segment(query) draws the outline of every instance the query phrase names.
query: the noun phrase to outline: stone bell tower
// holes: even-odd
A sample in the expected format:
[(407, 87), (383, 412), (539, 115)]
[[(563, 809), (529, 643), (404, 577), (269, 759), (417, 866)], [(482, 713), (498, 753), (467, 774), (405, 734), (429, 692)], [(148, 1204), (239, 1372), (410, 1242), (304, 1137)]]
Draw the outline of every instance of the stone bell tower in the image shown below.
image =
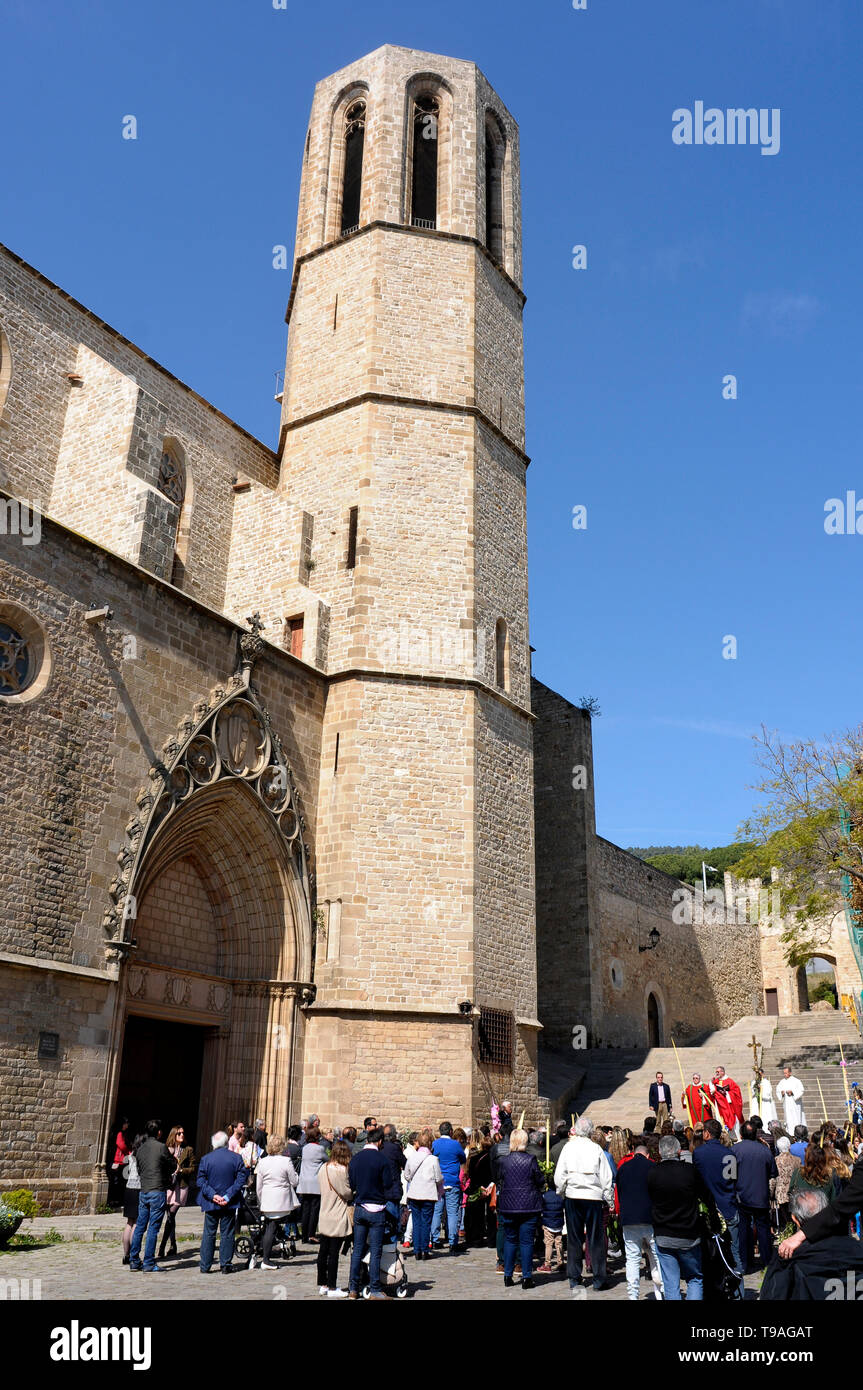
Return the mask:
[(328, 676), (316, 842), (319, 923), (316, 963), (317, 1000), (308, 1017), (302, 1103), (330, 1122), (371, 1110), (403, 1123), (487, 1114), (492, 1097), (535, 1107), (537, 1034), (532, 762), (527, 588), (521, 263), (518, 128), (475, 64), (387, 45), (321, 82), (315, 92), (303, 164), (282, 413), (280, 487), (303, 512), (309, 588), (317, 607), (318, 661)]

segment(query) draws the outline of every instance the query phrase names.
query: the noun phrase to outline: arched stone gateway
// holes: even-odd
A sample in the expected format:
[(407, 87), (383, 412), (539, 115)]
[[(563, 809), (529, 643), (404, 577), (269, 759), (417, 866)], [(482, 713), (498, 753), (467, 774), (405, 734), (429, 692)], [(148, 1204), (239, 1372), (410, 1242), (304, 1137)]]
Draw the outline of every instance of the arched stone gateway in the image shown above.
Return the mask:
[(104, 925), (109, 935), (107, 954), (121, 962), (113, 1054), (115, 1061), (106, 1094), (105, 1135), (117, 1109), (136, 1123), (156, 1115), (169, 1125), (181, 1121), (202, 1153), (212, 1131), (227, 1122), (264, 1116), (271, 1127), (284, 1131), (301, 1074), (303, 1020), (301, 1007), (314, 999), (313, 887), (303, 833), (305, 824), (291, 772), (265, 707), (248, 682), (251, 661), (225, 688), (219, 688), (184, 721), (137, 798), (138, 814), (130, 821)]

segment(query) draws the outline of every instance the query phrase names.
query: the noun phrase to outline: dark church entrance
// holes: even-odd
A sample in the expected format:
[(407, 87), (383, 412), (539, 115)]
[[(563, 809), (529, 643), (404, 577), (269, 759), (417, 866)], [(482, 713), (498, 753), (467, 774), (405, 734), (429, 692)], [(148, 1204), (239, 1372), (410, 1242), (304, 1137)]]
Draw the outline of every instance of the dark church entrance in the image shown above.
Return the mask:
[(162, 1122), (164, 1140), (175, 1125), (184, 1125), (187, 1142), (196, 1143), (200, 1104), (204, 1045), (208, 1030), (204, 1027), (170, 1022), (132, 1015), (126, 1021), (116, 1114), (130, 1117), (130, 1135), (141, 1132), (148, 1119), (156, 1119)]
[(651, 991), (647, 1003), (648, 1027), (648, 1047), (653, 1048), (662, 1046), (660, 1008), (655, 995)]

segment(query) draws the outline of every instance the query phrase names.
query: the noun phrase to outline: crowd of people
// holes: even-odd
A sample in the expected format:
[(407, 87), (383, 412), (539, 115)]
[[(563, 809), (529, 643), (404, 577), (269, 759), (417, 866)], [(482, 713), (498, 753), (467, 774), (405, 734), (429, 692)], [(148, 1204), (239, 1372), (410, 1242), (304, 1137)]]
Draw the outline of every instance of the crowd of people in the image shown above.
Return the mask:
[[(761, 1298), (823, 1298), (827, 1280), (863, 1270), (859, 1211), (863, 1208), (863, 1125), (786, 1128), (757, 1114), (731, 1128), (713, 1115), (690, 1124), (655, 1113), (645, 1118), (641, 1132), (573, 1116), (548, 1133), (517, 1124), (507, 1101), (474, 1131), (445, 1122), (404, 1133), (370, 1115), (357, 1127), (323, 1128), (315, 1114), (281, 1134), (268, 1134), (264, 1120), (237, 1122), (212, 1136), (210, 1152), (198, 1163), (181, 1125), (164, 1136), (157, 1119), (131, 1140), (128, 1121), (119, 1121), (110, 1169), (115, 1193), (124, 1209), (123, 1260), (134, 1271), (161, 1272), (177, 1254), (176, 1217), (180, 1208), (195, 1200), (205, 1216), (198, 1263), (202, 1275), (213, 1269), (218, 1235), (219, 1270), (276, 1269), (303, 1244), (317, 1249), (317, 1287), (323, 1297), (380, 1299), (407, 1287), (410, 1264), (476, 1249), (493, 1250), (504, 1287), (536, 1288), (537, 1277), (567, 1279), (570, 1290), (610, 1288), (609, 1255), (621, 1257), (629, 1300), (641, 1295), (642, 1265), (653, 1297), (665, 1299), (742, 1298), (744, 1275), (765, 1269)], [(234, 1262), (239, 1237), (243, 1262)], [(338, 1278), (342, 1260), (348, 1287)]]

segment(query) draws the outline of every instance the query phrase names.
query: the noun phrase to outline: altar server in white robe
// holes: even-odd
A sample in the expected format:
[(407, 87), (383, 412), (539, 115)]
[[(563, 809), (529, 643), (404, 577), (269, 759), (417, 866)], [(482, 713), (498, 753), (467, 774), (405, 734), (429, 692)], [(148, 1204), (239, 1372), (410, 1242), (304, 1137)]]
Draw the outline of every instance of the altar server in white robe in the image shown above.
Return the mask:
[(776, 1107), (773, 1097), (772, 1084), (759, 1067), (756, 1074), (757, 1083), (760, 1083), (760, 1102), (755, 1092), (757, 1088), (753, 1087), (756, 1108), (754, 1112), (759, 1115), (765, 1127), (778, 1119)]
[(804, 1088), (801, 1081), (793, 1076), (790, 1066), (783, 1066), (783, 1079), (779, 1083), (777, 1089), (777, 1097), (784, 1102), (785, 1119), (784, 1124), (787, 1131), (793, 1134), (795, 1126), (807, 1124), (802, 1103)]

